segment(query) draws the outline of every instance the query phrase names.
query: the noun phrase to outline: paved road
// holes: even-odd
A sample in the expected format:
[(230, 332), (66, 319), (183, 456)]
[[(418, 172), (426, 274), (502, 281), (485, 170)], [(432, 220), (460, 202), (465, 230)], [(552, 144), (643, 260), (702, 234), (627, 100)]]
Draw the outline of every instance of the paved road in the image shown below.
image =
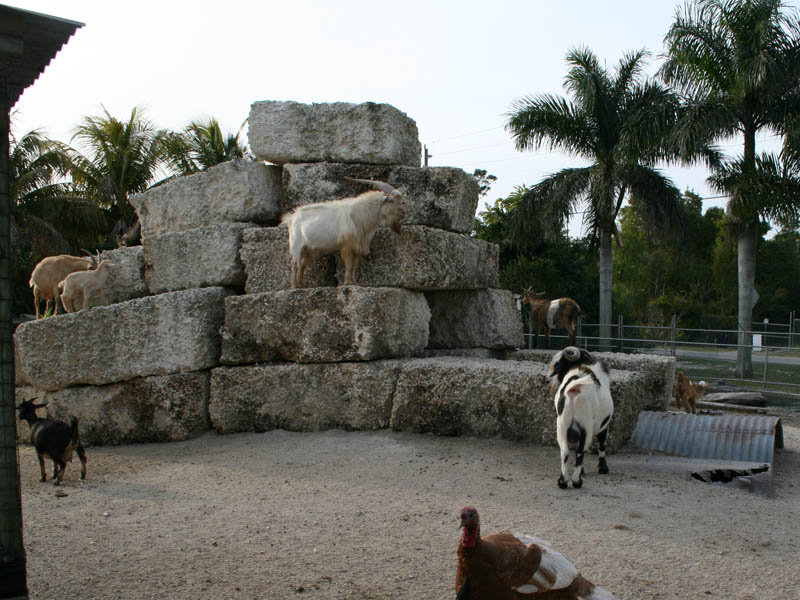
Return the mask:
[[(726, 350), (714, 352), (710, 352), (687, 350), (677, 349), (676, 353), (678, 357), (688, 358), (709, 359), (736, 361), (736, 350)], [(800, 365), (800, 357), (794, 357), (778, 356), (771, 354), (768, 358), (768, 364)], [(767, 356), (765, 352), (752, 352), (752, 361), (755, 363), (763, 363)]]

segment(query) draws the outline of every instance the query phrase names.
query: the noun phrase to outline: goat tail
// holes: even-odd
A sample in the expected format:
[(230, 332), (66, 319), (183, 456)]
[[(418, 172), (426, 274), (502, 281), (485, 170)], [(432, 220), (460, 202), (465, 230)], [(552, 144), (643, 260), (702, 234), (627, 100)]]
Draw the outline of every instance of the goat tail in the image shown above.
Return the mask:
[(71, 415), (70, 419), (70, 423), (71, 437), (73, 443), (78, 444), (80, 443), (78, 424), (79, 426), (79, 421), (77, 417)]

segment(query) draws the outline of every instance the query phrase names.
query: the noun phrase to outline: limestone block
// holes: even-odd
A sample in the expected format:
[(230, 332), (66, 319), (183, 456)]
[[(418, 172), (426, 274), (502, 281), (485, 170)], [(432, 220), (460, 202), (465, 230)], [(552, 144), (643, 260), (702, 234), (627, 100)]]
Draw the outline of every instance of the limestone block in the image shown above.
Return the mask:
[(131, 196), (130, 201), (136, 210), (142, 227), (142, 240), (171, 232), (183, 231), (217, 223), (230, 222), (249, 222), (263, 224), (276, 224), (280, 216), (284, 193), (281, 184), (281, 168), (243, 159), (234, 159), (195, 174), (176, 178), (142, 193)]
[(507, 290), (493, 289), (479, 290), (426, 292), (425, 295), (431, 311), (428, 349), (449, 348), (460, 349), (478, 347), (493, 349), (520, 348), (524, 344), (521, 317), (511, 292)]
[(151, 293), (155, 294), (193, 288), (217, 286), (244, 287), (245, 273), (239, 255), (243, 231), (252, 228), (254, 224), (232, 223), (221, 223), (179, 232), (168, 233), (144, 239), (145, 277)]
[[(37, 396), (48, 403), (47, 407), (38, 411), (39, 415), (68, 421), (71, 415), (78, 417), (81, 440), (84, 445), (113, 445), (142, 442), (168, 442), (185, 440), (201, 434), (209, 428), (208, 405), (210, 370), (195, 372), (139, 378), (124, 382), (101, 386), (78, 386), (50, 392), (37, 392)], [(22, 399), (18, 390), (17, 399)]]
[(389, 105), (372, 103), (353, 104), (345, 102), (304, 104), (288, 101), (262, 101), (251, 104), (248, 137), (251, 150), (259, 159), (278, 164), (305, 162), (337, 162), (420, 166), (421, 150), (416, 123), (404, 113)]
[(251, 365), (232, 367), (221, 367), (212, 370), (209, 409), (212, 426), (220, 433), (247, 431), (262, 431), (280, 428), (295, 431), (313, 431), (335, 428), (354, 430), (371, 430), (389, 427), (393, 389), (400, 369), (401, 361), (390, 360), (352, 363)]
[[(534, 362), (482, 360), (463, 358), (433, 358), (406, 361), (397, 383), (394, 398), (391, 422), (392, 429), (447, 435), (469, 435), (479, 437), (497, 437), (543, 445), (556, 445), (556, 414), (548, 382), (546, 365)], [(609, 430), (608, 449), (613, 452), (629, 439), (642, 406), (643, 377), (635, 372), (612, 371), (611, 376), (615, 413)]]
[(117, 249), (103, 252), (100, 259), (109, 259), (113, 265), (106, 281), (106, 298), (109, 304), (117, 303), (148, 295), (148, 289), (144, 277), (144, 259), (142, 246), (134, 246), (132, 247), (121, 247)]
[[(402, 287), (415, 290), (478, 289), (499, 287), (499, 253), (496, 245), (451, 232), (420, 226), (408, 226), (399, 235), (384, 227), (378, 229), (371, 243), (369, 255), (362, 259), (356, 273), (356, 281), (361, 287)], [(284, 227), (247, 230), (243, 236), (242, 259), (247, 277), (245, 289), (248, 294), (288, 289), (290, 279), (290, 258), (288, 252), (288, 230)], [(304, 287), (330, 286), (343, 281), (344, 269), (338, 254), (315, 257), (306, 273)], [(335, 276), (331, 272), (332, 260), (335, 267)]]
[[(673, 398), (675, 371), (675, 357), (647, 354), (633, 354), (609, 352), (592, 352), (593, 355), (605, 364), (607, 368), (640, 373), (644, 378), (645, 394), (643, 410), (667, 410)], [(514, 360), (533, 361), (549, 364), (556, 352), (552, 350), (521, 350), (508, 357)]]
[(344, 286), (338, 288), (320, 287), (228, 297), (225, 304), (225, 324), (221, 331), (222, 341), (221, 362), (227, 365), (277, 361), (313, 362), (357, 361), (421, 355), (428, 342), (428, 326), (430, 311), (423, 294), (394, 288), (367, 288), (355, 286)]
[[(398, 235), (386, 228), (379, 228), (372, 241), (369, 255), (362, 260), (356, 274), (358, 285), (400, 287), (417, 290), (462, 290), (492, 288), (499, 288), (499, 251), (497, 245), (456, 233), (420, 226), (403, 227), (402, 233)], [(337, 257), (337, 280), (343, 281), (343, 267), (341, 259)]]
[(337, 163), (307, 163), (303, 164), (286, 164), (283, 168), (283, 184), (286, 192), (285, 209), (290, 209), (307, 204), (332, 200), (357, 195), (372, 188), (367, 185), (346, 180), (344, 176), (356, 178), (383, 181), (403, 192), (405, 217), (403, 223), (409, 225), (421, 225), (468, 234), (473, 228), (479, 197), (479, 190), (476, 178), (460, 169), (448, 167), (423, 168), (400, 166), (361, 165)]
[[(240, 255), (246, 274), (245, 292), (249, 294), (286, 289), (290, 288), (290, 263), (288, 237), (288, 229), (284, 227), (247, 228), (243, 233)], [(304, 286), (310, 287), (336, 286), (337, 282), (335, 277), (336, 267), (334, 255), (316, 257), (304, 274)]]
[(195, 371), (217, 366), (220, 346), (218, 330), (224, 319), (224, 300), (228, 293), (225, 289), (216, 287), (182, 291), (143, 298), (20, 324), (15, 333), (15, 346), (21, 369), (33, 386), (46, 391), (82, 384), (101, 385), (147, 376)]

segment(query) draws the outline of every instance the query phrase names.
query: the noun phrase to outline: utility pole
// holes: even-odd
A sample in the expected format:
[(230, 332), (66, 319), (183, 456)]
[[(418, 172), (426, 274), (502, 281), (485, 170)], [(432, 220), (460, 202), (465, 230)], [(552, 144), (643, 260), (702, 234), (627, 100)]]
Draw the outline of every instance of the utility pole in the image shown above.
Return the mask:
[(424, 156), (423, 165), (426, 169), (429, 165), (429, 160), (433, 155), (429, 154), (428, 151), (426, 144), (422, 147), (424, 148), (424, 151), (423, 158)]

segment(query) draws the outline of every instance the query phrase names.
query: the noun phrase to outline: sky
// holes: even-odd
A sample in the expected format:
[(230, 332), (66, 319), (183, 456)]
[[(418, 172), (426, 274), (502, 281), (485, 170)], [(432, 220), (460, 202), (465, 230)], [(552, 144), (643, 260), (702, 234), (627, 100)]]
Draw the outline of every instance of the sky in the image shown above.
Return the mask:
[[(420, 139), (430, 153), (429, 166), (455, 166), (471, 173), (480, 167), (498, 178), (484, 201), (491, 203), (566, 167), (584, 166), (580, 158), (550, 151), (518, 152), (504, 126), (514, 100), (543, 93), (566, 95), (563, 85), (568, 50), (589, 47), (611, 70), (625, 53), (645, 48), (652, 53), (648, 68), (654, 73), (660, 63), (664, 37), (681, 2), (670, 0), (496, 0), (492, 1), (407, 0), (393, 4), (374, 0), (213, 1), (143, 0), (133, 3), (86, 0), (3, 0), (7, 5), (85, 23), (12, 109), (12, 131), (18, 136), (39, 127), (50, 137), (70, 143), (74, 128), (86, 116), (101, 116), (104, 110), (124, 121), (137, 106), (156, 127), (180, 130), (191, 121), (216, 117), (225, 133), (239, 131), (254, 101), (289, 100), (306, 103), (367, 101), (391, 104), (416, 121)], [(726, 203), (707, 187), (705, 167), (662, 166), (663, 170), (681, 190), (690, 189), (704, 197), (704, 209)], [(775, 147), (775, 136), (766, 133), (758, 139), (758, 151)], [(734, 139), (719, 144), (726, 153), (740, 154), (742, 146)], [(569, 226), (572, 236), (582, 235), (579, 214)], [(795, 8), (800, 0), (787, 2)]]

